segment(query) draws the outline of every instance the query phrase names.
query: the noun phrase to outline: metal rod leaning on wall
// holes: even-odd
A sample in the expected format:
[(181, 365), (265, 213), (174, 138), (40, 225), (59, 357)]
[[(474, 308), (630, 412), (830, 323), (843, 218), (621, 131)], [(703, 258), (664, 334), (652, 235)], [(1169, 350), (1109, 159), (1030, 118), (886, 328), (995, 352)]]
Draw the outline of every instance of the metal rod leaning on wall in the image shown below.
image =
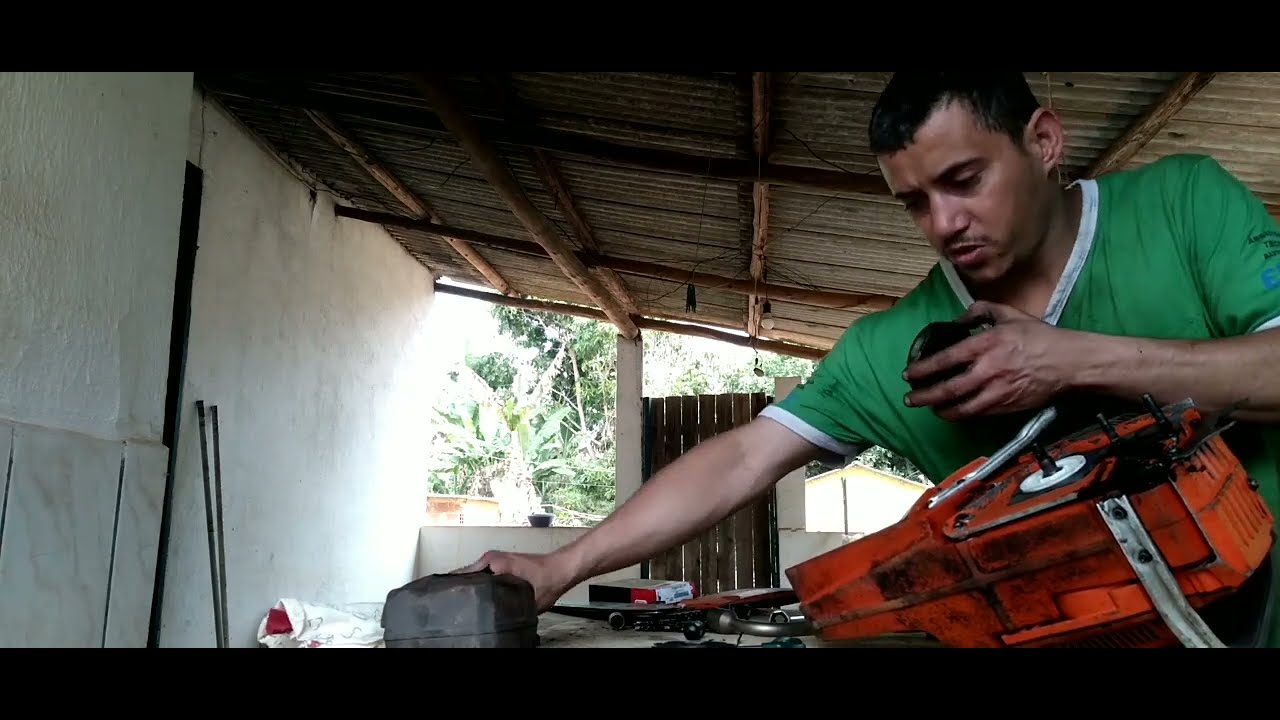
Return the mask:
[(228, 609), (223, 510), (223, 492), (221, 466), (220, 441), (218, 405), (210, 406), (213, 436), (214, 470), (214, 485), (216, 497), (216, 530), (218, 563), (217, 567), (221, 622), (221, 635), (222, 647), (229, 647)]
[(200, 432), (201, 459), (210, 564), (211, 593), (215, 630), (215, 643), (218, 648), (224, 647), (221, 608), (218, 578), (218, 565), (213, 502), (211, 498), (211, 486), (208, 452), (208, 433), (205, 404), (202, 400), (196, 402)]

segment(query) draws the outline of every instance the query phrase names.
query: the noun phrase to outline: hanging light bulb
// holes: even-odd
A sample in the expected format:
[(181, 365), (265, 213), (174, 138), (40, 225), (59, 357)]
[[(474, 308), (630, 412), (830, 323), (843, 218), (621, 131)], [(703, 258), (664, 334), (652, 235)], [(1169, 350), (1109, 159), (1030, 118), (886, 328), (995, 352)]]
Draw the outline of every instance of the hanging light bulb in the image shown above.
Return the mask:
[(771, 305), (769, 301), (765, 301), (762, 310), (762, 315), (760, 324), (763, 329), (771, 330), (775, 327), (775, 322), (771, 312)]

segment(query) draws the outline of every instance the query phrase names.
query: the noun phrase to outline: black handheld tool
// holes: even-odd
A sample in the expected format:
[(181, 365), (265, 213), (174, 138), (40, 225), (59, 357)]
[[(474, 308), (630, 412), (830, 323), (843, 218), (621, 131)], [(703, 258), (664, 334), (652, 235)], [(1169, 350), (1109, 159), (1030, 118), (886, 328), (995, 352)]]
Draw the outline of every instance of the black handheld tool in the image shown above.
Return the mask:
[[(982, 318), (969, 321), (941, 321), (930, 323), (919, 332), (910, 347), (907, 359), (908, 366), (948, 348), (973, 335), (975, 330), (988, 327), (989, 320)], [(958, 366), (950, 370), (910, 382), (912, 389), (916, 390), (939, 383), (964, 372), (967, 368), (963, 366)]]

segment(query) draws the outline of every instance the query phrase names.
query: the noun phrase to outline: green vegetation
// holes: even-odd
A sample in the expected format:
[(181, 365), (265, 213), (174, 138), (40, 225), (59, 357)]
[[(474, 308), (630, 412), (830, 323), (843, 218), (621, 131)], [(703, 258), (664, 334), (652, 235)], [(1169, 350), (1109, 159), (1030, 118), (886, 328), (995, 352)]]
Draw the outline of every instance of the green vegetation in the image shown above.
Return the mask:
[[(434, 465), (428, 469), (431, 493), (494, 496), (513, 507), (511, 520), (521, 522), (526, 513), (545, 509), (556, 512), (558, 525), (594, 524), (614, 508), (616, 350), (614, 329), (604, 322), (493, 305), (491, 311), (512, 350), (469, 357), (449, 371), (448, 401), (438, 407), (432, 438)], [(757, 355), (750, 350), (678, 335), (650, 332), (645, 334), (644, 395), (654, 397), (686, 394), (772, 392), (775, 376), (810, 376), (814, 362), (762, 352), (757, 357), (762, 374), (755, 374)], [(907, 477), (916, 472), (905, 461), (876, 447), (861, 457), (863, 463)]]

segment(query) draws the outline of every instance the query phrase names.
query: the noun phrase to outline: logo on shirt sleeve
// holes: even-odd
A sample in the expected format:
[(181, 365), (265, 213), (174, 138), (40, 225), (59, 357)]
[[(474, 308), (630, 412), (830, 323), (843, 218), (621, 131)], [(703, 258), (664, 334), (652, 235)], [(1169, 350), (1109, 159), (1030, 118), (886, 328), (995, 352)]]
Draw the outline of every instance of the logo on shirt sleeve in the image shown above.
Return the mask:
[(1280, 232), (1273, 230), (1265, 230), (1250, 237), (1247, 242), (1250, 249), (1261, 253), (1264, 266), (1260, 275), (1260, 279), (1265, 289), (1270, 290), (1280, 289)]
[(1268, 290), (1275, 290), (1280, 288), (1280, 264), (1276, 264), (1263, 270), (1261, 274), (1261, 281), (1264, 287)]

